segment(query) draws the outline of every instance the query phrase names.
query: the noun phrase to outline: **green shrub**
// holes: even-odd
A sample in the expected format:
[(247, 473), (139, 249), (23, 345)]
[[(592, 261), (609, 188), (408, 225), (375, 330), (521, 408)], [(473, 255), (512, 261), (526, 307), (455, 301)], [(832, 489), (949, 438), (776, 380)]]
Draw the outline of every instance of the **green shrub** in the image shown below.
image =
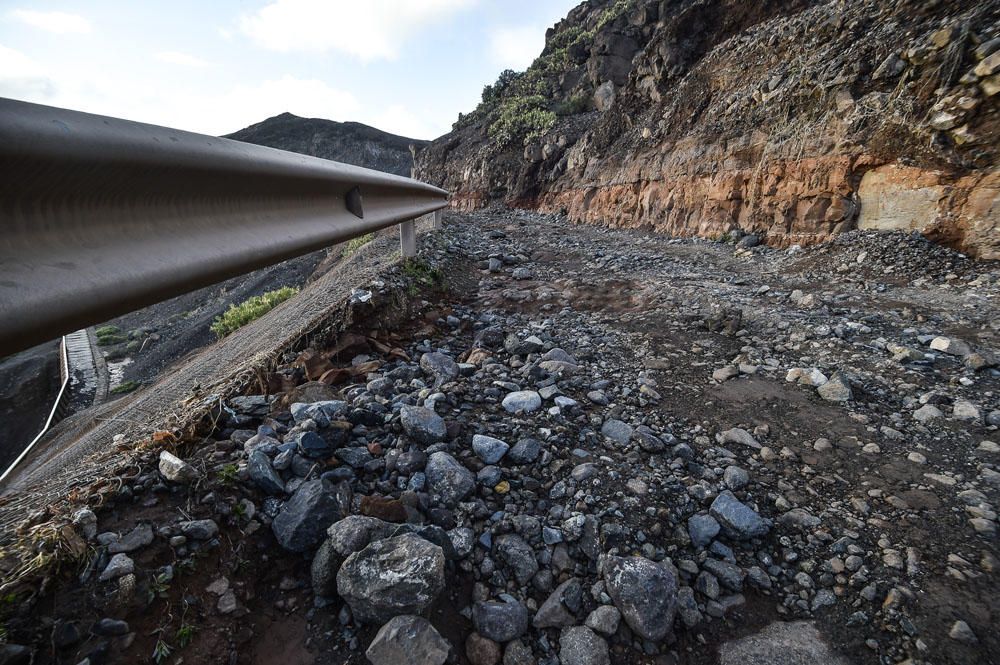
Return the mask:
[(546, 97), (538, 95), (523, 97), (516, 97), (504, 101), (500, 109), (498, 117), (489, 128), (488, 135), (496, 142), (499, 147), (504, 147), (542, 135), (552, 127), (556, 120), (556, 114), (548, 110)]
[(99, 327), (94, 331), (97, 338), (97, 344), (100, 346), (109, 346), (125, 342), (127, 338), (123, 335), (118, 327), (111, 325), (107, 325)]
[(114, 388), (112, 388), (110, 392), (113, 394), (125, 394), (133, 391), (139, 387), (139, 384), (137, 382), (129, 380), (130, 381), (125, 381)]
[(375, 237), (375, 233), (369, 233), (362, 236), (349, 240), (344, 247), (342, 254), (343, 258), (346, 258), (354, 254), (359, 249), (366, 244), (372, 241)]
[(237, 305), (231, 305), (223, 315), (216, 317), (211, 326), (211, 330), (220, 338), (257, 319), (281, 303), (290, 298), (298, 292), (298, 288), (290, 287), (283, 288), (267, 292), (259, 296), (255, 296)]
[(564, 102), (556, 105), (555, 112), (557, 116), (563, 116), (574, 115), (586, 112), (590, 109), (591, 97), (584, 93), (578, 93)]

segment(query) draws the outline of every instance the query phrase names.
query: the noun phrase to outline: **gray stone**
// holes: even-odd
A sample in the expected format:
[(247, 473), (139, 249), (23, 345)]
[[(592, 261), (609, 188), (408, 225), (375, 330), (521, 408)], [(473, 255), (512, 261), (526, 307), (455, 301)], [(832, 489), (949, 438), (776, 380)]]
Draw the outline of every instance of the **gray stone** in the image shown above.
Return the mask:
[(498, 463), (504, 456), (510, 448), (509, 444), (499, 439), (485, 435), (475, 434), (472, 439), (472, 446), (474, 451), (485, 463), (490, 465)]
[(447, 430), (445, 421), (433, 411), (427, 408), (406, 405), (400, 409), (400, 421), (405, 432), (418, 443), (429, 445), (442, 441), (446, 438)]
[(580, 579), (570, 578), (558, 586), (549, 596), (535, 614), (532, 624), (537, 628), (546, 628), (570, 626), (576, 623), (576, 614), (580, 609), (582, 601), (583, 589)]
[(445, 557), (442, 548), (412, 533), (377, 541), (348, 557), (337, 574), (337, 591), (350, 607), (355, 618), (363, 622), (385, 622), (399, 614), (419, 614), (425, 611), (445, 587), (444, 569)]
[(695, 515), (688, 519), (687, 527), (689, 535), (693, 545), (698, 548), (702, 548), (708, 545), (718, 534), (721, 528), (717, 520), (710, 515)]
[(610, 665), (610, 656), (607, 642), (588, 627), (580, 626), (564, 628), (561, 633), (559, 643), (560, 647), (559, 656), (561, 665)]
[(631, 439), (633, 432), (632, 427), (623, 421), (614, 419), (609, 419), (604, 422), (601, 428), (602, 435), (621, 445), (625, 445)]
[(541, 444), (538, 440), (531, 438), (522, 438), (509, 450), (506, 456), (508, 461), (513, 464), (528, 464), (533, 462), (537, 459), (541, 452)]
[(269, 495), (281, 495), (285, 493), (285, 487), (284, 483), (272, 466), (270, 459), (261, 450), (256, 450), (251, 452), (248, 458), (248, 470), (250, 479), (256, 486)]
[(431, 493), (439, 496), (445, 505), (453, 506), (470, 494), (475, 487), (475, 477), (471, 471), (463, 466), (451, 455), (442, 451), (433, 453), (429, 458), (425, 470), (427, 480)]
[(99, 581), (108, 581), (134, 572), (134, 562), (126, 553), (120, 553), (113, 556), (99, 577)]
[(707, 559), (702, 565), (703, 569), (709, 572), (719, 580), (724, 586), (733, 591), (738, 592), (742, 590), (745, 574), (739, 566), (729, 562), (716, 559)]
[(427, 374), (434, 378), (435, 382), (435, 387), (439, 387), (443, 384), (451, 381), (458, 377), (459, 371), (457, 363), (450, 357), (440, 352), (424, 353), (420, 360), (420, 367)]
[(770, 521), (763, 518), (756, 512), (741, 502), (730, 491), (724, 491), (711, 503), (710, 514), (718, 521), (726, 535), (734, 539), (744, 540), (765, 535), (770, 529)]
[(519, 412), (526, 413), (531, 413), (541, 408), (542, 404), (541, 396), (536, 391), (524, 390), (509, 393), (502, 401), (502, 407), (509, 413), (515, 414)]
[(472, 618), (476, 631), (485, 637), (500, 643), (505, 643), (518, 638), (526, 633), (529, 619), (527, 609), (519, 602), (512, 600), (508, 602), (482, 601), (474, 603), (472, 610)]
[(425, 618), (413, 615), (400, 615), (391, 619), (379, 630), (366, 651), (366, 656), (373, 665), (442, 665), (446, 662), (450, 649), (450, 645)]
[(853, 394), (850, 383), (846, 376), (840, 372), (835, 372), (831, 378), (825, 383), (817, 388), (818, 394), (826, 401), (845, 402), (853, 399)]
[(722, 645), (719, 650), (719, 665), (817, 665), (848, 665), (849, 661), (835, 653), (812, 622), (795, 622), (789, 623), (778, 621), (770, 625), (760, 632)]
[(739, 490), (746, 486), (749, 482), (749, 475), (747, 471), (737, 466), (731, 465), (726, 468), (723, 475), (723, 481), (730, 490)]
[(119, 540), (110, 544), (107, 551), (111, 554), (126, 553), (131, 552), (151, 544), (153, 540), (153, 531), (151, 525), (147, 524), (140, 524)]
[(677, 580), (673, 571), (662, 565), (641, 557), (608, 557), (603, 564), (603, 574), (607, 592), (631, 629), (643, 639), (658, 642), (670, 632), (676, 610)]
[(621, 618), (621, 614), (617, 608), (612, 605), (601, 605), (591, 612), (585, 621), (586, 626), (597, 632), (608, 636), (612, 635), (617, 631)]
[(327, 528), (343, 516), (345, 509), (338, 497), (326, 490), (322, 480), (306, 481), (299, 487), (288, 501), (284, 503), (272, 523), (272, 529), (280, 545), (289, 551), (303, 552), (313, 549), (320, 543)]
[(181, 531), (184, 536), (190, 539), (203, 541), (208, 540), (216, 536), (219, 532), (219, 528), (216, 522), (210, 519), (205, 519), (201, 520), (196, 520), (181, 522), (179, 525)]
[(158, 469), (161, 474), (169, 481), (181, 484), (189, 484), (195, 481), (199, 478), (199, 473), (191, 465), (165, 450), (162, 450), (159, 457)]
[(741, 428), (732, 428), (720, 433), (719, 437), (720, 443), (726, 444), (729, 443), (735, 443), (747, 446), (754, 449), (761, 449), (761, 444), (748, 432)]
[(296, 424), (300, 424), (305, 421), (311, 419), (321, 428), (328, 427), (331, 421), (340, 419), (349, 409), (347, 402), (339, 400), (327, 400), (308, 403), (299, 402), (291, 404), (290, 411)]
[(328, 457), (333, 451), (335, 447), (320, 435), (312, 431), (306, 431), (300, 433), (294, 440), (297, 446), (298, 451), (305, 457), (312, 459), (322, 459)]
[(953, 624), (949, 631), (949, 637), (952, 639), (963, 642), (967, 644), (976, 644), (978, 639), (967, 622), (960, 620), (956, 620)]
[(518, 534), (504, 534), (495, 539), (497, 557), (509, 567), (514, 573), (515, 578), (519, 584), (527, 584), (538, 571), (538, 563), (530, 546)]

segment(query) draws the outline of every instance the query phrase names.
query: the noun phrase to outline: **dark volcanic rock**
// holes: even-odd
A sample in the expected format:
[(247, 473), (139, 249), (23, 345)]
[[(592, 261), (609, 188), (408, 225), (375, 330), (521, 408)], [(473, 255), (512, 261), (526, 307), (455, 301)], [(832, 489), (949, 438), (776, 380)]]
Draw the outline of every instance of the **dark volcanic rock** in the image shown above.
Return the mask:
[(663, 639), (671, 630), (676, 609), (676, 600), (678, 585), (674, 573), (665, 566), (641, 557), (610, 557), (604, 564), (603, 573), (608, 593), (631, 629), (642, 638), (656, 642)]
[(377, 541), (347, 558), (337, 575), (337, 591), (350, 607), (356, 619), (367, 622), (384, 622), (399, 614), (420, 614), (433, 602), (445, 587), (444, 569), (445, 557), (441, 548), (412, 533)]
[(325, 489), (323, 481), (315, 480), (303, 483), (283, 506), (272, 524), (272, 529), (279, 543), (286, 549), (297, 552), (305, 552), (317, 546), (323, 538), (326, 528), (343, 516), (345, 509), (341, 498)]

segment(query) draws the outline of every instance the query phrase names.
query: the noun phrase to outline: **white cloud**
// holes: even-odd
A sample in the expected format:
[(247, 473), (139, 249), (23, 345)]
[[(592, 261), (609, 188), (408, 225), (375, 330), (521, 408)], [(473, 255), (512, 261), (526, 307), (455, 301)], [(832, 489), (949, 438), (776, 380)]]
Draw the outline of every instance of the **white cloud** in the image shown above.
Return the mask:
[(380, 130), (410, 138), (430, 140), (444, 134), (448, 128), (443, 129), (431, 125), (404, 106), (400, 105), (394, 105), (385, 109), (369, 123)]
[(86, 33), (91, 32), (91, 24), (87, 19), (81, 16), (52, 10), (47, 12), (21, 9), (11, 11), (13, 17), (27, 24), (40, 29), (57, 34)]
[(203, 68), (209, 65), (207, 61), (192, 55), (186, 53), (173, 51), (165, 51), (155, 54), (157, 60), (170, 64), (174, 64), (188, 67)]
[[(358, 0), (342, 1), (320, 0), (275, 0), (254, 13), (242, 17), (239, 23), (240, 30), (260, 46), (279, 52), (304, 51), (311, 52), (340, 51), (365, 60), (397, 58), (401, 44), (423, 30), (431, 23), (472, 5), (479, 0)], [(432, 31), (427, 37), (433, 39)]]
[[(205, 127), (194, 130), (216, 134), (228, 133), (286, 111), (304, 117), (314, 117), (341, 120), (353, 120), (360, 110), (360, 103), (351, 93), (334, 88), (322, 81), (286, 76), (280, 79), (265, 81), (256, 85), (241, 85), (213, 99), (203, 100), (197, 105), (198, 112), (191, 120), (191, 127)], [(202, 115), (207, 110), (209, 115)]]
[(56, 86), (42, 66), (24, 54), (16, 50), (0, 45), (0, 97), (24, 99), (41, 102), (52, 98), (56, 92)]
[(490, 36), (490, 53), (496, 64), (504, 68), (519, 70), (525, 70), (543, 50), (545, 29), (537, 26), (502, 27), (493, 31)]

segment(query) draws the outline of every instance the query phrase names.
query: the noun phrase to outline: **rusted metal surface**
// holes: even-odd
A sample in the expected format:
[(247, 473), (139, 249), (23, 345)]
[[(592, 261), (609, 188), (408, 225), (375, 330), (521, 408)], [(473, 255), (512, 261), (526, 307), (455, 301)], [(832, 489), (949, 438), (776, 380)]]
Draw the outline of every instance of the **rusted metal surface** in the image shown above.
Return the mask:
[(411, 179), (288, 152), (146, 124), (0, 98), (0, 357), (176, 295), (438, 210), (447, 204), (446, 191)]

